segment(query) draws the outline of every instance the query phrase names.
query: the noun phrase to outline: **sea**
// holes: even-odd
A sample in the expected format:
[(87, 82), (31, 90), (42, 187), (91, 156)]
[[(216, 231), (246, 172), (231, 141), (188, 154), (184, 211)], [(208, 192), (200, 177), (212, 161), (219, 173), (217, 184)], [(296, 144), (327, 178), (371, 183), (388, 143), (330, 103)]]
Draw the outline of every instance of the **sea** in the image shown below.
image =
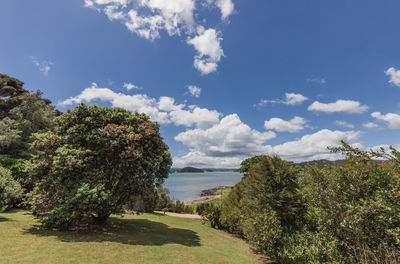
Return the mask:
[(214, 172), (194, 173), (171, 173), (164, 183), (164, 188), (168, 188), (171, 198), (185, 202), (193, 201), (200, 198), (201, 192), (204, 190), (225, 186), (233, 186), (240, 181), (244, 174), (238, 172), (228, 171), (212, 171)]

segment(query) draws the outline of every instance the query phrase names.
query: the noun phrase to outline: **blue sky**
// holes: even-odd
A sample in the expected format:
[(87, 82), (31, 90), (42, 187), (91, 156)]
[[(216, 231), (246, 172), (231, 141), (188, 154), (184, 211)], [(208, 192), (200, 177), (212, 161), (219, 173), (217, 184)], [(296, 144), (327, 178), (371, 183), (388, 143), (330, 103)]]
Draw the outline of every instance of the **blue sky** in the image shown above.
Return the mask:
[(237, 167), (242, 159), (256, 154), (279, 154), (285, 159), (297, 161), (324, 158), (337, 159), (325, 147), (336, 145), (341, 138), (361, 148), (399, 144), (398, 133), (400, 126), (400, 33), (399, 1), (345, 0), (328, 1), (314, 0), (253, 0), (86, 0), (52, 1), (2, 0), (0, 21), (0, 71), (24, 81), (28, 90), (40, 90), (62, 111), (81, 102), (120, 107), (149, 114), (153, 120), (160, 123), (162, 135), (170, 147), (175, 167), (190, 165), (200, 167)]

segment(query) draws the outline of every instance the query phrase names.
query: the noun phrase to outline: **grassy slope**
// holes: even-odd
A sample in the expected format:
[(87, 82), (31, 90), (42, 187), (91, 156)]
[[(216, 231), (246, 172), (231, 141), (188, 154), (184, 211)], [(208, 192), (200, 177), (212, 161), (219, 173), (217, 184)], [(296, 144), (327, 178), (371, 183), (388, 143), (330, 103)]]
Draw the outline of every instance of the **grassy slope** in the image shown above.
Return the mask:
[(186, 263), (256, 263), (256, 258), (246, 243), (224, 232), (210, 228), (197, 220), (185, 219), (158, 215), (146, 214), (137, 216), (133, 215), (128, 215), (123, 218), (117, 217), (110, 219), (108, 226), (102, 230), (81, 232), (67, 232), (47, 231), (36, 227), (37, 223), (28, 211), (14, 211), (7, 213), (0, 213), (0, 263)]

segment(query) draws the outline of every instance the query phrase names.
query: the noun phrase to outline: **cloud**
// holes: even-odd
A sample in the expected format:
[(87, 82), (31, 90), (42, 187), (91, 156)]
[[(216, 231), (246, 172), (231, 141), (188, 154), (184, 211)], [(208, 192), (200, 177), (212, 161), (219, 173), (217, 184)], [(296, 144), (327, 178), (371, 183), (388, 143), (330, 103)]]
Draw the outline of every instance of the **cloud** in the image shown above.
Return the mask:
[(90, 103), (96, 101), (108, 102), (114, 107), (121, 107), (134, 112), (146, 113), (154, 121), (164, 124), (173, 123), (178, 126), (183, 126), (190, 127), (195, 126), (199, 128), (208, 128), (219, 122), (220, 113), (214, 110), (210, 110), (205, 108), (201, 108), (196, 106), (187, 106), (184, 104), (175, 104), (174, 98), (168, 97), (160, 97), (159, 100), (150, 97), (144, 94), (127, 95), (122, 93), (117, 93), (108, 88), (100, 88), (96, 83), (92, 83), (91, 87), (85, 89), (78, 95), (67, 99), (58, 104), (62, 106), (66, 106), (85, 102)]
[(191, 166), (201, 168), (239, 168), (240, 164), (243, 159), (239, 157), (217, 157), (209, 156), (199, 151), (191, 151), (186, 154), (182, 156), (174, 157), (173, 160), (173, 166), (177, 168), (183, 168), (181, 167)]
[(357, 114), (366, 112), (368, 110), (368, 106), (365, 105), (361, 105), (360, 102), (351, 100), (337, 100), (336, 102), (332, 103), (323, 103), (316, 101), (311, 104), (308, 108), (309, 111), (316, 111), (323, 112), (327, 113), (342, 112), (353, 114)]
[(47, 60), (41, 61), (41, 62), (36, 59), (37, 58), (31, 57), (30, 57), (33, 64), (38, 67), (39, 71), (43, 73), (44, 76), (48, 76), (49, 72), (54, 64), (55, 64), (54, 62)]
[(390, 78), (389, 83), (393, 84), (399, 87), (400, 87), (400, 70), (396, 70), (396, 69), (392, 67), (385, 71), (385, 73), (386, 75), (391, 77)]
[[(143, 38), (153, 41), (161, 37), (161, 31), (166, 31), (169, 36), (184, 36), (188, 45), (193, 45), (197, 53), (195, 54), (193, 66), (203, 74), (209, 74), (217, 70), (219, 62), (224, 55), (221, 45), (222, 37), (222, 33), (215, 29), (219, 24), (209, 25), (207, 30), (200, 24), (205, 23), (199, 17), (200, 9), (203, 5), (196, 5), (197, 0), (138, 0), (134, 1), (130, 0), (84, 0), (85, 7), (94, 9), (105, 14), (111, 21), (115, 20), (120, 21), (125, 25), (128, 30)], [(234, 12), (234, 5), (231, 0), (209, 0), (207, 4), (219, 8), (221, 12), (221, 20), (224, 21)]]
[(363, 126), (364, 127), (370, 129), (378, 128), (380, 126), (375, 123), (371, 122), (366, 122), (368, 123), (364, 123)]
[(318, 76), (314, 76), (315, 75), (311, 76), (311, 77), (307, 79), (307, 82), (319, 84), (326, 84), (326, 78), (324, 77)]
[(175, 140), (182, 143), (188, 147), (214, 157), (225, 157), (243, 155), (254, 155), (268, 152), (270, 147), (263, 145), (267, 141), (277, 136), (274, 132), (260, 132), (251, 128), (242, 122), (237, 114), (232, 114), (225, 117), (217, 124), (207, 129), (194, 129), (183, 132), (175, 136)]
[[(264, 144), (273, 134), (265, 136), (264, 140), (256, 143), (257, 139), (253, 139), (252, 143), (247, 144), (253, 137), (247, 133), (247, 137), (242, 135), (237, 138), (219, 133), (215, 129), (211, 128), (210, 130), (193, 133), (183, 133), (177, 136), (176, 140), (180, 141), (191, 148), (190, 152), (182, 156), (174, 157), (174, 167), (194, 166), (203, 167), (215, 167), (238, 168), (242, 160), (253, 155), (278, 155), (284, 159), (297, 162), (312, 160), (323, 159), (336, 160), (344, 157), (339, 154), (330, 152), (327, 147), (332, 147), (339, 146), (342, 139), (348, 142), (352, 142), (359, 137), (359, 132), (355, 131), (333, 131), (328, 129), (324, 129), (312, 134), (305, 135), (299, 139), (294, 140), (273, 146)], [(235, 115), (225, 117), (229, 119), (237, 119), (239, 118)], [(358, 143), (352, 143), (352, 146), (363, 147)], [(218, 135), (217, 139), (213, 140), (214, 134)]]
[(269, 120), (265, 121), (264, 125), (266, 129), (270, 129), (275, 130), (279, 132), (289, 132), (291, 133), (298, 132), (304, 129), (304, 125), (305, 125), (307, 121), (301, 117), (295, 116), (294, 118), (288, 121), (284, 120), (280, 118), (272, 118)]
[(123, 86), (125, 88), (129, 91), (129, 90), (136, 89), (138, 90), (142, 89), (142, 88), (138, 86), (133, 84), (134, 83), (124, 83)]
[(359, 132), (353, 131), (332, 131), (328, 129), (323, 129), (313, 134), (305, 135), (297, 140), (291, 141), (278, 145), (274, 146), (272, 152), (280, 156), (285, 159), (293, 161), (299, 161), (319, 159), (327, 159), (334, 160), (338, 158), (338, 156), (331, 153), (327, 148), (328, 147), (336, 146), (340, 145), (340, 140), (344, 140), (347, 142), (351, 142), (359, 137)]
[(269, 104), (278, 104), (295, 105), (299, 105), (305, 101), (309, 99), (308, 98), (300, 94), (292, 93), (285, 93), (285, 99), (275, 99), (269, 100), (261, 99), (259, 103), (258, 103), (253, 106), (259, 108)]
[(354, 125), (345, 121), (339, 121), (339, 120), (335, 122), (337, 125), (350, 129), (354, 129), (355, 127)]
[(190, 127), (195, 124), (199, 129), (205, 129), (211, 127), (219, 122), (220, 113), (214, 110), (211, 110), (204, 108), (195, 107), (190, 110), (179, 109), (169, 112), (170, 120), (176, 125), (182, 125), (188, 127)]
[(191, 96), (197, 98), (199, 98), (201, 93), (201, 88), (194, 85), (190, 85), (188, 86), (187, 87), (188, 91)]
[(222, 18), (222, 20), (226, 20), (229, 16), (233, 14), (234, 10), (234, 5), (232, 1), (230, 0), (217, 0), (216, 2), (216, 6), (220, 9)]
[(381, 120), (385, 122), (390, 129), (400, 129), (400, 115), (393, 113), (388, 113), (385, 115), (384, 115), (379, 112), (375, 112), (371, 114), (371, 116), (379, 120)]
[(194, 64), (195, 68), (199, 70), (203, 74), (208, 74), (217, 70), (218, 63), (224, 55), (224, 53), (221, 47), (220, 43), (222, 39), (219, 32), (211, 28), (206, 30), (200, 25), (197, 29), (197, 36), (188, 39), (187, 43), (194, 46), (194, 47), (198, 54), (194, 58)]

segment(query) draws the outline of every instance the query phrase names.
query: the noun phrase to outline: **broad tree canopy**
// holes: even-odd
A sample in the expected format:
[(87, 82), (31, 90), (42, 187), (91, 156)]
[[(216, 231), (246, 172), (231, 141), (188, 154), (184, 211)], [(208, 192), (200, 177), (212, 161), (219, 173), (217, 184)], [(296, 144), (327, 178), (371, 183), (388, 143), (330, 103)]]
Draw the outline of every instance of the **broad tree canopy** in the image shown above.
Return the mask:
[(56, 118), (56, 124), (55, 131), (35, 135), (36, 139), (32, 145), (37, 151), (29, 170), (36, 183), (32, 201), (34, 213), (41, 218), (44, 223), (51, 227), (66, 228), (90, 221), (102, 222), (106, 220), (110, 214), (123, 212), (124, 207), (129, 206), (140, 196), (146, 195), (150, 192), (167, 177), (172, 163), (168, 148), (159, 132), (159, 127), (157, 123), (149, 121), (149, 117), (144, 114), (133, 113), (120, 108), (101, 107), (96, 105), (90, 106), (81, 103), (75, 109), (71, 110)]

